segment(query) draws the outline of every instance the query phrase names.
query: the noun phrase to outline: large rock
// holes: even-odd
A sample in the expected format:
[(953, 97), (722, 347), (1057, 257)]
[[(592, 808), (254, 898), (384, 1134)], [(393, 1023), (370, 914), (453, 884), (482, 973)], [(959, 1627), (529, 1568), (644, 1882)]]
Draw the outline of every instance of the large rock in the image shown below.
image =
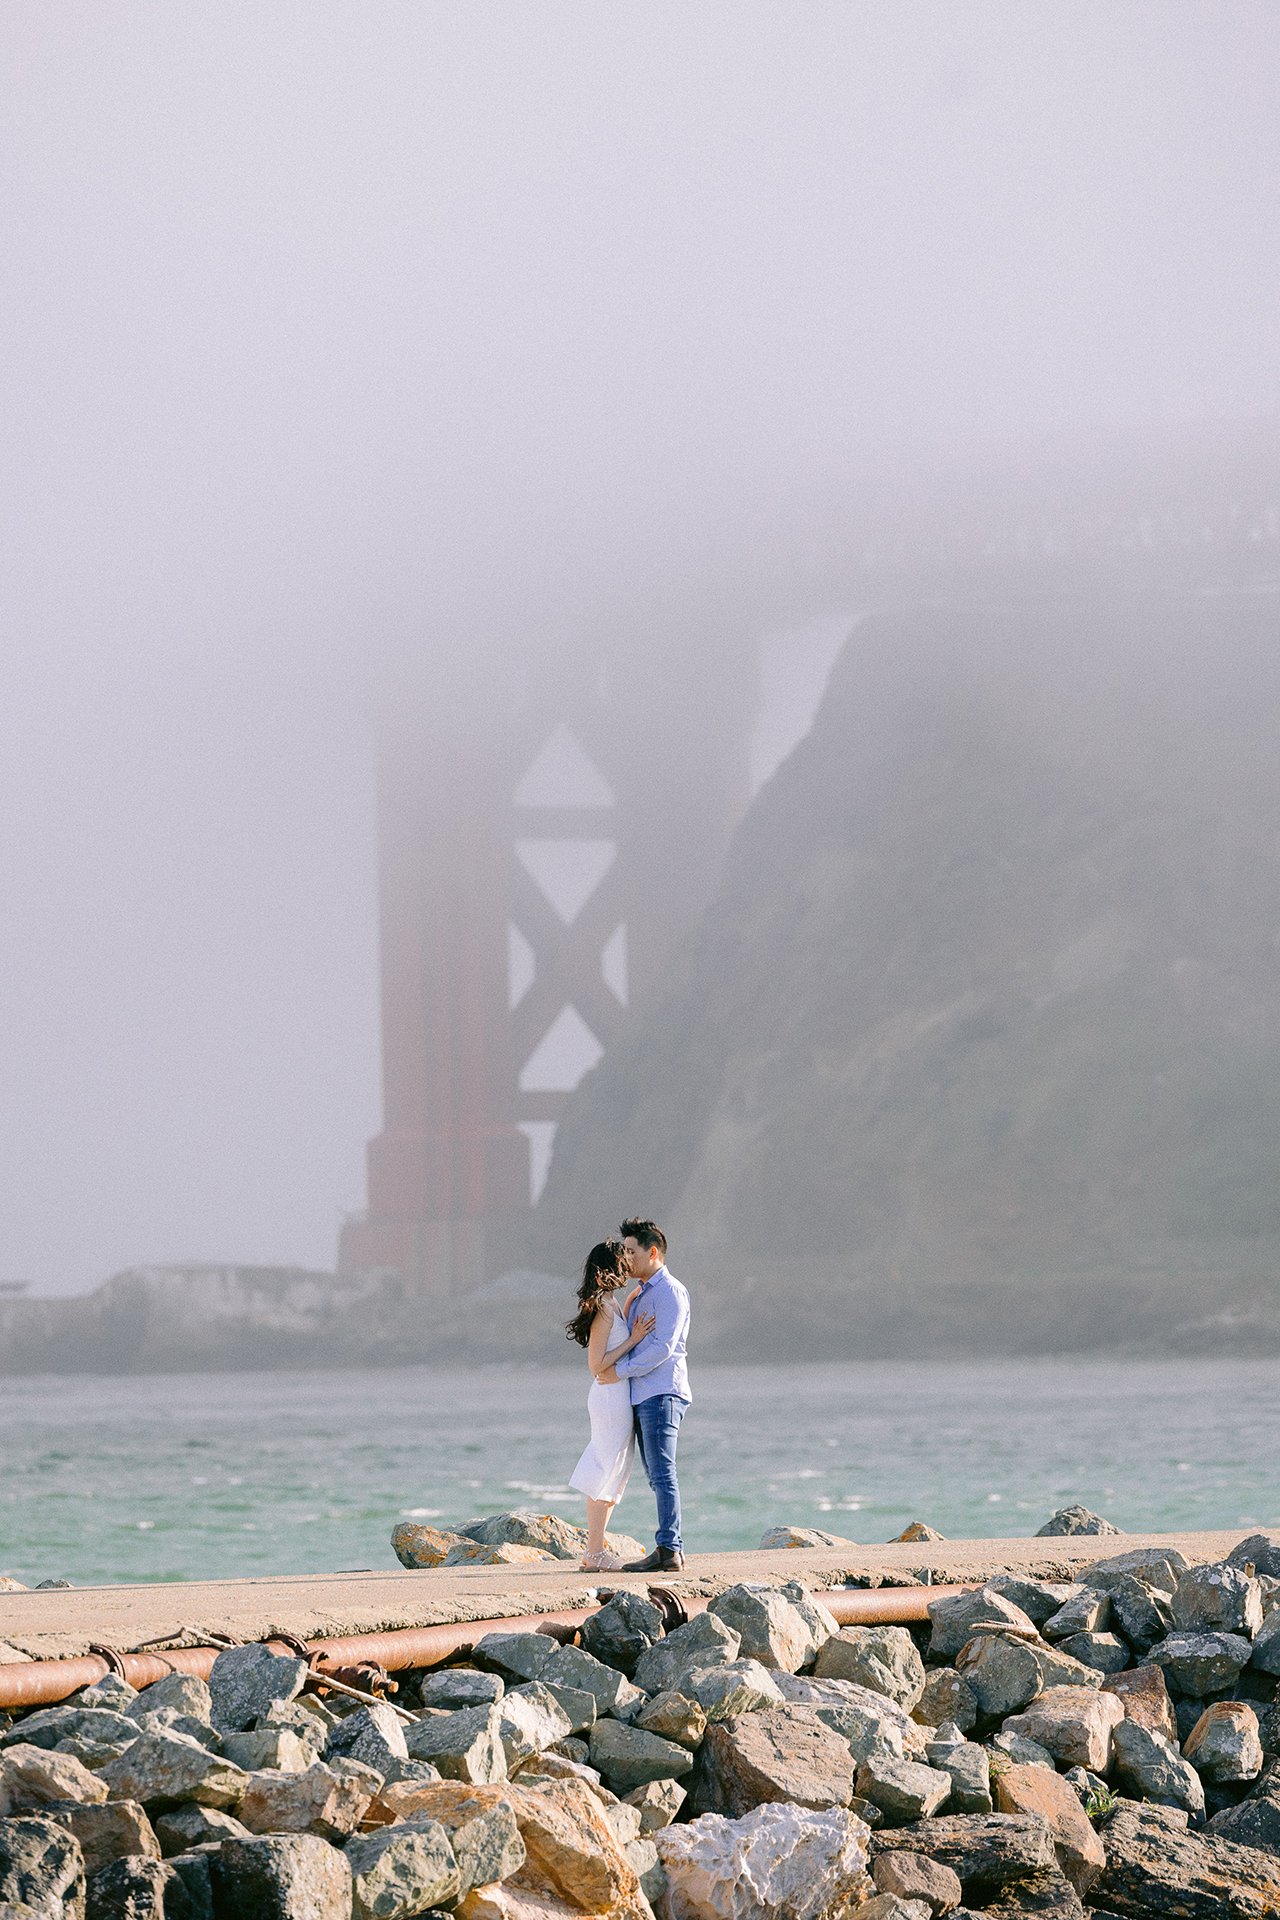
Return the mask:
[[(587, 1534), (585, 1529), (566, 1521), (557, 1515), (526, 1510), (516, 1510), (466, 1521), (455, 1531), (465, 1538), (489, 1546), (510, 1545), (533, 1548), (558, 1559), (580, 1561), (587, 1549)], [(625, 1559), (643, 1557), (645, 1550), (639, 1541), (619, 1533), (608, 1533), (605, 1538), (609, 1551)]]
[(108, 1802), (96, 1805), (69, 1803), (49, 1806), (43, 1810), (43, 1817), (55, 1820), (74, 1836), (81, 1848), (86, 1876), (90, 1878), (113, 1860), (128, 1855), (160, 1858), (161, 1844), (142, 1806), (132, 1802)]
[(1261, 1851), (1280, 1857), (1280, 1773), (1271, 1767), (1267, 1775), (1236, 1807), (1224, 1807), (1209, 1823), (1209, 1832), (1243, 1847), (1261, 1847)]
[(987, 1587), (977, 1591), (931, 1601), (928, 1605), (931, 1628), (929, 1652), (932, 1662), (953, 1661), (964, 1646), (980, 1631), (998, 1631), (1035, 1641), (1040, 1637), (1034, 1622), (1020, 1609), (993, 1588)]
[(921, 1854), (906, 1849), (880, 1854), (873, 1866), (873, 1878), (878, 1892), (896, 1897), (900, 1901), (922, 1903), (929, 1916), (941, 1916), (952, 1912), (959, 1906), (963, 1893), (959, 1878), (952, 1869)]
[(629, 1719), (646, 1703), (643, 1691), (631, 1684), (620, 1670), (581, 1648), (567, 1646), (558, 1648), (538, 1677), (544, 1685), (584, 1691), (593, 1696), (597, 1714)]
[(1104, 1675), (1124, 1670), (1129, 1665), (1132, 1655), (1129, 1645), (1120, 1636), (1107, 1632), (1073, 1634), (1059, 1643), (1059, 1650), (1080, 1664)]
[(1081, 1586), (1068, 1600), (1042, 1623), (1042, 1632), (1047, 1640), (1064, 1640), (1075, 1634), (1107, 1630), (1110, 1618), (1110, 1601), (1107, 1592), (1096, 1588)]
[(198, 1676), (174, 1671), (141, 1690), (125, 1711), (139, 1722), (160, 1709), (169, 1710), (212, 1724), (213, 1714), (213, 1700), (210, 1684)]
[(889, 1697), (910, 1713), (924, 1693), (926, 1678), (924, 1664), (907, 1628), (894, 1625), (842, 1628), (819, 1648), (813, 1670), (818, 1677), (844, 1679)]
[(996, 1813), (984, 1816), (944, 1815), (912, 1826), (875, 1834), (872, 1857), (879, 1858), (886, 1850), (903, 1849), (919, 1852), (951, 1868), (960, 1878), (967, 1903), (985, 1906), (1008, 1889), (1058, 1871), (1052, 1833), (1046, 1820), (1037, 1815)]
[[(157, 1814), (153, 1828), (161, 1851), (166, 1858), (209, 1845), (220, 1845), (225, 1838), (250, 1838), (250, 1830), (233, 1816), (219, 1810), (192, 1803)], [(139, 1847), (131, 1851), (146, 1851)]]
[(503, 1632), (486, 1633), (476, 1641), (472, 1656), (482, 1668), (497, 1670), (506, 1682), (524, 1683), (540, 1679), (560, 1650), (558, 1641), (551, 1635), (534, 1631), (518, 1632)]
[(874, 1756), (858, 1768), (856, 1779), (856, 1795), (880, 1809), (886, 1826), (895, 1827), (929, 1818), (943, 1807), (950, 1797), (952, 1782), (950, 1773), (928, 1765), (882, 1756)]
[(632, 1724), (637, 1728), (678, 1744), (692, 1751), (700, 1744), (706, 1729), (707, 1716), (697, 1700), (679, 1692), (668, 1691), (654, 1696), (636, 1716)]
[(1184, 1754), (1205, 1781), (1215, 1785), (1251, 1782), (1261, 1773), (1264, 1759), (1256, 1712), (1244, 1701), (1213, 1702), (1200, 1717), (1184, 1744)]
[(984, 1723), (1000, 1722), (1030, 1703), (1043, 1689), (1043, 1669), (1035, 1645), (1025, 1639), (1000, 1632), (978, 1634), (962, 1648), (956, 1658), (955, 1672), (963, 1680), (973, 1696), (979, 1720)]
[(421, 1816), (348, 1839), (343, 1849), (352, 1874), (352, 1920), (408, 1920), (430, 1908), (453, 1905), (463, 1889), (457, 1861), (444, 1826)]
[(754, 1712), (707, 1727), (689, 1800), (696, 1813), (717, 1812), (737, 1819), (764, 1802), (787, 1801), (812, 1809), (846, 1805), (853, 1793), (854, 1766), (848, 1745), (809, 1708), (790, 1706), (779, 1710)]
[(669, 1920), (821, 1920), (822, 1916), (852, 1912), (871, 1889), (867, 1873), (867, 1828), (843, 1807), (817, 1811), (770, 1802), (733, 1821), (710, 1812), (687, 1825), (664, 1828), (655, 1841), (667, 1880), (666, 1913)]
[(785, 1699), (769, 1670), (753, 1659), (741, 1659), (722, 1666), (693, 1670), (685, 1683), (691, 1690), (707, 1721), (724, 1720), (741, 1713), (784, 1705)]
[(463, 1709), (437, 1717), (428, 1715), (406, 1731), (406, 1743), (410, 1757), (432, 1763), (444, 1777), (482, 1784), (506, 1778), (507, 1766), (500, 1731), (501, 1703), (494, 1705)]
[(508, 1772), (514, 1772), (525, 1760), (568, 1737), (573, 1725), (571, 1717), (549, 1688), (536, 1681), (507, 1691), (497, 1706), (498, 1737), (501, 1742)]
[(248, 1773), (266, 1769), (290, 1772), (301, 1772), (320, 1755), (315, 1743), (305, 1743), (291, 1728), (275, 1727), (230, 1734), (222, 1736), (221, 1747), (224, 1757)]
[(787, 1702), (809, 1707), (846, 1742), (854, 1762), (860, 1764), (874, 1754), (885, 1753), (898, 1758), (922, 1758), (928, 1735), (891, 1699), (851, 1682), (780, 1674), (775, 1678)]
[(1228, 1556), (1228, 1564), (1243, 1569), (1252, 1566), (1256, 1575), (1280, 1580), (1280, 1534), (1261, 1532), (1249, 1536), (1237, 1544)]
[(428, 1569), (440, 1566), (452, 1548), (460, 1544), (465, 1537), (461, 1534), (420, 1524), (409, 1520), (403, 1520), (393, 1528), (390, 1544), (401, 1564), (410, 1569)]
[(213, 1723), (219, 1731), (245, 1731), (276, 1701), (291, 1701), (301, 1692), (309, 1672), (305, 1661), (290, 1655), (274, 1655), (266, 1645), (254, 1644), (226, 1649), (216, 1657), (209, 1678)]
[(1253, 1643), (1250, 1666), (1257, 1671), (1274, 1677), (1280, 1675), (1280, 1607), (1275, 1607), (1266, 1617)]
[(518, 1828), (510, 1791), (504, 1786), (473, 1786), (458, 1782), (442, 1782), (432, 1786), (388, 1790), (400, 1794), (400, 1804), (394, 1811), (397, 1818), (410, 1822), (425, 1821), (435, 1823), (447, 1834), (457, 1866), (462, 1893), (509, 1878), (523, 1866), (527, 1854)]
[(508, 1543), (488, 1544), (464, 1539), (450, 1549), (441, 1564), (445, 1568), (460, 1566), (544, 1565), (554, 1562), (560, 1556), (532, 1547)]
[(1022, 1713), (1006, 1722), (1005, 1731), (1020, 1734), (1045, 1748), (1061, 1767), (1083, 1765), (1093, 1772), (1105, 1774), (1110, 1760), (1113, 1729), (1124, 1717), (1122, 1704), (1114, 1694), (1062, 1686), (1045, 1692)]
[(1081, 1589), (1079, 1583), (1046, 1581), (1013, 1574), (998, 1575), (986, 1584), (1010, 1601), (1040, 1626)]
[(20, 1744), (52, 1749), (72, 1740), (86, 1739), (101, 1745), (118, 1744), (123, 1746), (137, 1736), (138, 1726), (128, 1715), (111, 1710), (87, 1708), (67, 1705), (40, 1710), (22, 1717), (17, 1723), (0, 1734), (0, 1752)]
[(1059, 1509), (1037, 1531), (1036, 1537), (1116, 1535), (1121, 1531), (1111, 1523), (1082, 1505), (1074, 1504)]
[(241, 1769), (187, 1735), (174, 1732), (142, 1732), (123, 1754), (104, 1768), (101, 1776), (112, 1798), (138, 1801), (150, 1810), (171, 1807), (189, 1801), (220, 1808), (235, 1807), (250, 1777)]
[(1113, 1732), (1113, 1770), (1117, 1784), (1132, 1797), (1182, 1809), (1195, 1816), (1203, 1814), (1205, 1804), (1203, 1786), (1196, 1770), (1170, 1742), (1129, 1720), (1122, 1720)]
[(838, 1629), (827, 1614), (828, 1626), (816, 1625), (811, 1608), (803, 1612), (788, 1595), (777, 1588), (757, 1583), (740, 1583), (729, 1588), (712, 1600), (707, 1611), (738, 1635), (740, 1657), (755, 1659), (764, 1667), (794, 1673), (812, 1663), (821, 1646)]
[(995, 1778), (996, 1805), (1001, 1813), (1035, 1816), (1045, 1820), (1050, 1830), (1059, 1866), (1078, 1893), (1086, 1893), (1107, 1863), (1103, 1844), (1084, 1811), (1076, 1792), (1062, 1776), (1043, 1767), (1014, 1765), (1001, 1771)]
[(1112, 1619), (1117, 1630), (1137, 1653), (1143, 1653), (1173, 1630), (1172, 1597), (1155, 1585), (1128, 1574), (1109, 1590)]
[(87, 1920), (166, 1920), (166, 1892), (174, 1877), (172, 1870), (150, 1855), (130, 1855), (113, 1861), (88, 1879), (86, 1905)]
[[(409, 1758), (403, 1722), (385, 1701), (361, 1707), (341, 1720), (329, 1731), (323, 1752), (324, 1760), (330, 1762), (338, 1757), (356, 1760), (376, 1769), (384, 1779), (394, 1778), (401, 1763)], [(278, 1762), (264, 1761), (260, 1765), (278, 1765)], [(286, 1770), (301, 1770), (292, 1766)]]
[(300, 1774), (262, 1772), (248, 1776), (246, 1787), (237, 1804), (237, 1817), (253, 1834), (313, 1833), (333, 1842), (343, 1840), (355, 1829), (382, 1784), (378, 1773), (357, 1761), (336, 1758), (330, 1765), (319, 1761)]
[(9, 1748), (0, 1759), (0, 1817), (39, 1810), (52, 1802), (69, 1801), (91, 1804), (103, 1802), (108, 1798), (107, 1784), (70, 1755), (32, 1746), (19, 1745)]
[(1079, 1577), (1082, 1584), (1108, 1591), (1127, 1578), (1139, 1578), (1171, 1596), (1182, 1573), (1186, 1571), (1187, 1561), (1177, 1549), (1164, 1547), (1144, 1547), (1129, 1550), (1094, 1563), (1080, 1572)]
[(240, 1920), (352, 1920), (352, 1874), (344, 1853), (316, 1836), (292, 1833), (224, 1841), (217, 1854), (214, 1875), (222, 1910)]
[(1194, 1835), (1185, 1828), (1186, 1816), (1172, 1809), (1122, 1800), (1102, 1830), (1108, 1863), (1091, 1891), (1096, 1907), (1141, 1920), (1257, 1920), (1280, 1909), (1280, 1861), (1250, 1846), (1235, 1844), (1216, 1835)]
[(685, 1747), (634, 1726), (608, 1719), (596, 1722), (588, 1737), (589, 1763), (599, 1771), (613, 1791), (621, 1796), (650, 1781), (679, 1778), (689, 1772), (694, 1764), (692, 1755)]
[(0, 1900), (21, 1907), (24, 1903), (39, 1915), (66, 1920), (84, 1920), (86, 1884), (82, 1851), (76, 1837), (56, 1820), (38, 1815), (0, 1819)]
[(1252, 1638), (1262, 1625), (1263, 1612), (1261, 1588), (1257, 1579), (1228, 1561), (1189, 1568), (1180, 1578), (1171, 1600), (1175, 1628), (1194, 1633), (1226, 1632)]
[(1168, 1681), (1183, 1694), (1198, 1699), (1222, 1692), (1233, 1687), (1250, 1658), (1252, 1650), (1249, 1640), (1240, 1635), (1223, 1632), (1196, 1633), (1177, 1631), (1155, 1644), (1147, 1653), (1147, 1660), (1162, 1667)]
[(505, 1688), (504, 1678), (499, 1674), (463, 1668), (444, 1668), (423, 1675), (418, 1684), (420, 1704), (425, 1709), (449, 1711), (494, 1704), (501, 1698)]
[(650, 1834), (670, 1824), (679, 1812), (687, 1797), (685, 1788), (673, 1779), (647, 1783), (631, 1791), (625, 1798), (625, 1803), (636, 1808), (640, 1817), (640, 1829), (643, 1834)]
[(650, 1695), (671, 1690), (681, 1691), (687, 1675), (694, 1670), (736, 1660), (740, 1655), (741, 1637), (729, 1624), (708, 1610), (692, 1619), (639, 1656), (634, 1671), (635, 1685)]
[(598, 1799), (584, 1782), (560, 1779), (533, 1789), (513, 1783), (508, 1791), (528, 1860), (519, 1877), (529, 1885), (546, 1887), (587, 1914), (616, 1916), (616, 1920), (641, 1920), (648, 1908), (636, 1873), (615, 1836)]
[(990, 1760), (986, 1749), (976, 1743), (963, 1740), (944, 1742), (940, 1740), (929, 1745), (926, 1757), (930, 1766), (948, 1774), (951, 1780), (951, 1791), (946, 1804), (951, 1813), (986, 1814), (993, 1810)]
[(643, 1596), (628, 1589), (621, 1589), (601, 1608), (583, 1623), (579, 1636), (583, 1649), (632, 1678), (639, 1658), (664, 1636), (663, 1618), (659, 1609)]
[(1126, 1718), (1175, 1744), (1178, 1737), (1176, 1717), (1162, 1668), (1152, 1665), (1144, 1665), (1107, 1676), (1103, 1683), (1103, 1690), (1113, 1694), (1120, 1700)]
[(976, 1725), (978, 1716), (977, 1700), (967, 1681), (950, 1666), (928, 1671), (921, 1696), (912, 1710), (912, 1717), (923, 1726), (936, 1728), (948, 1723), (956, 1725), (963, 1733), (971, 1732)]

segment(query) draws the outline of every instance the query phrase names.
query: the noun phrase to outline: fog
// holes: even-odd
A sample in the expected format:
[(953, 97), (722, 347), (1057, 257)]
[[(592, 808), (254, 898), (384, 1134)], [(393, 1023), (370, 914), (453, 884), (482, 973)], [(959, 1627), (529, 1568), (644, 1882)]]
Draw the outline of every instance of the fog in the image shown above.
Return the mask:
[[(447, 710), (593, 635), (711, 629), (756, 642), (841, 611), (839, 578), (815, 577), (815, 541), (891, 475), (963, 470), (1001, 448), (1275, 412), (1280, 281), (1280, 17), (1268, 0), (1075, 4), (614, 4), (93, 0), (6, 9), (0, 125), (3, 551), (0, 677), (0, 1278), (78, 1291), (126, 1264), (193, 1259), (331, 1265), (340, 1211), (364, 1204), (363, 1144), (379, 1125), (372, 716), (409, 666)], [(782, 737), (810, 693), (779, 684), (776, 645), (763, 739)]]

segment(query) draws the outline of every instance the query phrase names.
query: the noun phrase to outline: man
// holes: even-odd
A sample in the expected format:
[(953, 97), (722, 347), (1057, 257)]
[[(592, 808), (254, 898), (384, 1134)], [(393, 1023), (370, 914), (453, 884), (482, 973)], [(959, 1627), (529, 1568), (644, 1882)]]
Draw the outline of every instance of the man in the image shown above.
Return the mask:
[(628, 1219), (620, 1227), (629, 1274), (641, 1283), (627, 1318), (631, 1325), (643, 1311), (655, 1315), (654, 1329), (610, 1369), (611, 1376), (629, 1381), (638, 1450), (657, 1503), (656, 1546), (645, 1559), (625, 1565), (623, 1571), (671, 1571), (683, 1569), (680, 1502), (676, 1466), (676, 1447), (681, 1422), (691, 1402), (686, 1362), (690, 1307), (688, 1291), (666, 1268), (666, 1235), (650, 1220)]

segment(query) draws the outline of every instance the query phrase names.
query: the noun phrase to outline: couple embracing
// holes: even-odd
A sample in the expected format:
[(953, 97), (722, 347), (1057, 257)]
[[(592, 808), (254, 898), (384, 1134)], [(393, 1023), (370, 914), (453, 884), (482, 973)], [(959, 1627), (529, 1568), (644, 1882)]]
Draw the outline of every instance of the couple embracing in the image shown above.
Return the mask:
[[(568, 1325), (566, 1335), (586, 1349), (592, 1382), (587, 1398), (592, 1438), (569, 1481), (587, 1500), (588, 1542), (582, 1568), (595, 1571), (673, 1571), (683, 1567), (676, 1451), (679, 1427), (691, 1400), (685, 1355), (691, 1308), (686, 1288), (666, 1269), (666, 1237), (651, 1220), (624, 1220), (617, 1238), (598, 1243), (587, 1256), (578, 1295), (578, 1312)], [(611, 1513), (626, 1488), (636, 1447), (657, 1503), (656, 1547), (644, 1560), (625, 1563), (606, 1550), (605, 1535)]]

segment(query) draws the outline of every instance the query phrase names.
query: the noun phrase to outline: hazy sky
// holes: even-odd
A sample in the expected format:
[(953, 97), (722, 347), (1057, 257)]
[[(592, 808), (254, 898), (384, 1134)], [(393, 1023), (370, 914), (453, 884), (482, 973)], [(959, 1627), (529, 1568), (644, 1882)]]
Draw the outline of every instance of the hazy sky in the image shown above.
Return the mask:
[(0, 37), (0, 175), (3, 566), (0, 570), (0, 1276), (78, 1289), (129, 1263), (190, 1259), (331, 1262), (340, 1209), (363, 1204), (363, 1144), (378, 1122), (370, 693), (383, 660), (408, 649), (441, 684), (478, 649), (526, 651), (633, 601), (677, 598), (686, 580), (740, 602), (748, 630), (763, 550), (779, 591), (768, 618), (785, 623), (786, 581), (807, 522), (885, 461), (958, 462), (988, 441), (1097, 422), (1132, 426), (1275, 407), (1280, 273), (1280, 14), (1271, 0), (827, 5), (283, 0), (11, 0)]

